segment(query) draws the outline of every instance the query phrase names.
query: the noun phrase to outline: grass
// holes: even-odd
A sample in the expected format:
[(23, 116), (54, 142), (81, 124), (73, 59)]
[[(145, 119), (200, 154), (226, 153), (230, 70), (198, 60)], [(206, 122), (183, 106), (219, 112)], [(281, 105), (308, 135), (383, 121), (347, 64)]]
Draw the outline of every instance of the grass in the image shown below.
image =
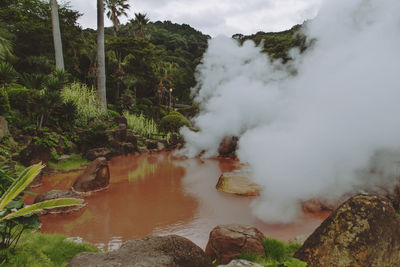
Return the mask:
[(153, 136), (159, 135), (159, 133), (157, 125), (154, 121), (155, 120), (145, 118), (142, 114), (139, 115), (131, 114), (128, 112), (124, 112), (123, 115), (127, 120), (127, 124), (128, 129), (134, 130), (136, 132), (140, 135), (143, 136), (149, 137), (149, 138)]
[(13, 250), (8, 249), (0, 251), (0, 253), (7, 256), (8, 261), (0, 264), (0, 266), (6, 266), (15, 267), (19, 266), (42, 267), (66, 266), (69, 261), (77, 254), (81, 252), (97, 252), (98, 250), (87, 244), (80, 244), (64, 240), (67, 237), (57, 234), (49, 234), (33, 233), (27, 230), (22, 236), (16, 248)]
[(242, 259), (257, 263), (263, 266), (268, 267), (305, 267), (308, 265), (304, 262), (299, 260), (292, 257), (295, 252), (302, 246), (296, 243), (289, 243), (287, 244), (275, 239), (271, 238), (267, 238), (263, 240), (263, 245), (265, 249), (266, 257), (249, 253), (244, 253), (239, 257)]
[(57, 161), (59, 162), (50, 162), (48, 163), (49, 167), (56, 170), (65, 171), (73, 170), (78, 168), (85, 164), (89, 163), (89, 161), (78, 154), (73, 154), (72, 153), (71, 158), (63, 160)]

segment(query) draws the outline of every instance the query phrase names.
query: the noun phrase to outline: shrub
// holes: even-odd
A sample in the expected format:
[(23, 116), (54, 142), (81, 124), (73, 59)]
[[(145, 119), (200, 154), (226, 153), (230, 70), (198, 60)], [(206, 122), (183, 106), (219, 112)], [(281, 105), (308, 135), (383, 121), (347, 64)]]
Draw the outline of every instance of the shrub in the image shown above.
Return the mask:
[(122, 114), (127, 120), (127, 127), (132, 130), (143, 136), (150, 137), (153, 135), (158, 135), (159, 133), (156, 123), (151, 119), (146, 119), (141, 113), (140, 115), (130, 114), (130, 113), (126, 111)]
[(12, 85), (7, 88), (7, 92), (11, 108), (13, 109), (17, 109), (18, 110), (24, 114), (30, 114), (30, 112), (35, 101), (34, 98), (38, 91), (28, 89), (24, 87), (17, 85)]
[(61, 96), (64, 103), (71, 102), (75, 103), (77, 114), (77, 118), (76, 120), (79, 125), (86, 125), (89, 121), (100, 117), (104, 115), (99, 101), (96, 93), (94, 89), (89, 89), (86, 85), (78, 83), (73, 83), (63, 88), (61, 92)]
[(183, 108), (178, 109), (178, 111), (184, 115), (185, 117), (192, 118), (198, 114), (199, 112), (199, 106), (197, 104), (193, 104), (193, 105), (189, 107)]
[(121, 116), (120, 115), (118, 112), (110, 109), (108, 111), (108, 117), (112, 118), (117, 117)]
[(186, 126), (190, 127), (190, 122), (182, 115), (178, 113), (173, 113), (162, 118), (160, 124), (160, 130), (164, 132), (178, 132), (181, 127)]
[(8, 94), (4, 87), (1, 87), (0, 90), (0, 114), (4, 114), (9, 112), (10, 110), (10, 105), (9, 101)]
[(17, 81), (18, 74), (10, 63), (3, 61), (4, 62), (0, 62), (0, 86), (3, 85), (15, 82)]
[(108, 144), (109, 137), (106, 131), (107, 127), (108, 126), (101, 122), (95, 122), (86, 127), (83, 133), (80, 137), (79, 143), (83, 144), (89, 148), (93, 148), (105, 146)]

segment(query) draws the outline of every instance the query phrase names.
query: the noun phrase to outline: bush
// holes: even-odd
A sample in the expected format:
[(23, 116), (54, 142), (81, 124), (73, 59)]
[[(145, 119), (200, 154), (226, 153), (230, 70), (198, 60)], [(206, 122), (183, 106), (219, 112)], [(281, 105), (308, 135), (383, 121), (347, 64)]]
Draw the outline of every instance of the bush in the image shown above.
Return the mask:
[(4, 114), (9, 112), (10, 110), (10, 105), (8, 96), (7, 91), (3, 88), (5, 87), (1, 87), (0, 90), (0, 114)]
[(121, 116), (120, 115), (118, 112), (110, 109), (108, 111), (108, 117), (112, 118), (117, 117)]
[(77, 117), (77, 124), (84, 126), (91, 120), (96, 119), (104, 115), (103, 111), (101, 110), (101, 106), (96, 93), (94, 89), (89, 89), (86, 85), (78, 83), (74, 83), (65, 87), (61, 92), (61, 96), (64, 103), (70, 102), (74, 103), (76, 107)]
[(162, 118), (160, 124), (160, 130), (164, 132), (178, 132), (181, 127), (185, 126), (189, 127), (191, 122), (187, 119), (181, 114), (177, 113), (173, 113)]
[(196, 104), (193, 105), (189, 107), (183, 108), (178, 109), (178, 111), (184, 115), (185, 117), (192, 118), (198, 114), (199, 112), (199, 106)]
[(87, 146), (88, 149), (93, 148), (102, 147), (107, 145), (109, 140), (109, 137), (106, 131), (107, 127), (108, 126), (101, 122), (95, 122), (86, 127), (80, 138), (79, 142), (84, 145)]
[(35, 103), (34, 98), (38, 91), (28, 89), (24, 87), (17, 85), (13, 85), (7, 88), (7, 92), (11, 108), (16, 109), (23, 113), (27, 115), (31, 113), (32, 105)]

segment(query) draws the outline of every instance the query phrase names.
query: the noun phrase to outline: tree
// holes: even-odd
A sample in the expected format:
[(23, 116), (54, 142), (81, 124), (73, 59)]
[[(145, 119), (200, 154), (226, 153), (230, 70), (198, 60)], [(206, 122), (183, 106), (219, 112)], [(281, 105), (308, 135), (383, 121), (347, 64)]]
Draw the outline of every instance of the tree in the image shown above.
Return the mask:
[(64, 64), (62, 47), (61, 36), (60, 26), (58, 12), (58, 4), (56, 0), (50, 0), (51, 16), (52, 22), (53, 40), (55, 53), (56, 67), (57, 69), (61, 69), (64, 70)]
[(107, 111), (106, 90), (106, 85), (105, 62), (104, 39), (104, 9), (103, 0), (97, 0), (97, 88), (99, 97), (103, 111)]
[(114, 36), (117, 36), (117, 33), (119, 29), (120, 22), (119, 17), (123, 15), (127, 17), (127, 15), (126, 11), (129, 10), (130, 6), (127, 2), (129, 0), (105, 0), (106, 6), (108, 10), (107, 15), (107, 17), (111, 20), (113, 24)]
[(131, 34), (135, 36), (138, 38), (149, 39), (148, 35), (146, 34), (145, 29), (149, 21), (148, 17), (147, 19), (147, 14), (135, 13), (135, 19), (130, 20), (130, 25), (132, 26), (133, 34)]

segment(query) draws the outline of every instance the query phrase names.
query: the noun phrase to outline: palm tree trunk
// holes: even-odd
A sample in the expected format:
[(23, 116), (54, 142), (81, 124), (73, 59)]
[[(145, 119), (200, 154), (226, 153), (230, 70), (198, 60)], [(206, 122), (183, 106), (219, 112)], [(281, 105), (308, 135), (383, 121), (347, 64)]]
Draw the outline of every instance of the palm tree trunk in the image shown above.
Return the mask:
[(58, 5), (56, 0), (50, 0), (51, 13), (52, 23), (53, 39), (55, 52), (56, 68), (64, 70), (63, 50), (62, 49), (61, 34), (59, 21), (58, 10)]
[(104, 9), (103, 0), (97, 0), (97, 88), (99, 97), (101, 104), (102, 109), (107, 112), (106, 90), (106, 86), (105, 63), (104, 40)]

